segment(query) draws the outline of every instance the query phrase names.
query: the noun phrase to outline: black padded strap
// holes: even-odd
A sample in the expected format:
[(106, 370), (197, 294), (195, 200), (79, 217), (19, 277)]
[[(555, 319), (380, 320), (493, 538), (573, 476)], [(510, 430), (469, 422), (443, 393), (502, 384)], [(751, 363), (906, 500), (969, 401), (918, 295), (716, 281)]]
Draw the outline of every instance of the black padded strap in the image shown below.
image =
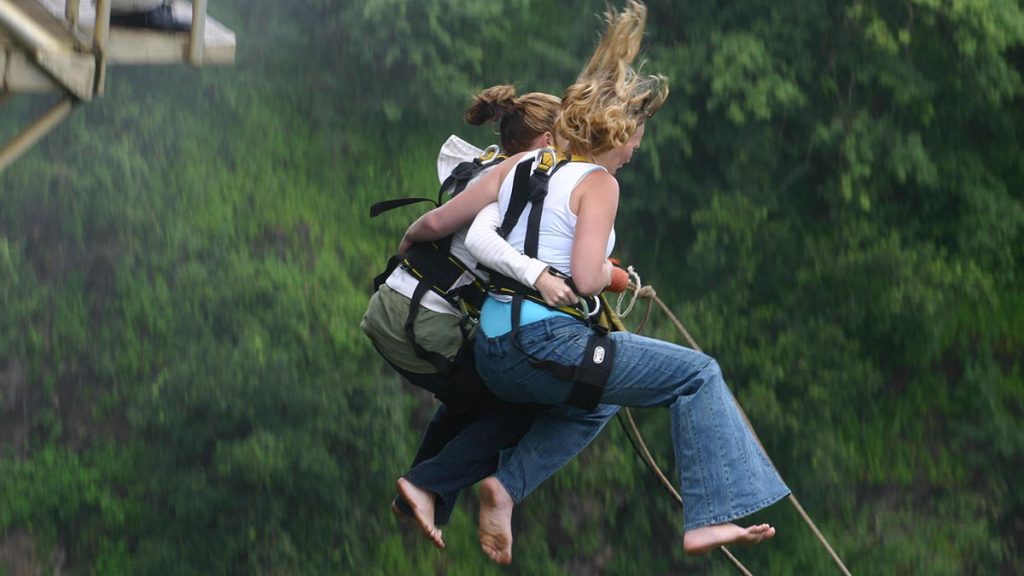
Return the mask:
[(449, 289), (468, 269), (462, 262), (449, 253), (450, 237), (437, 242), (415, 243), (406, 253), (403, 262), (403, 266), (419, 279), (421, 284), (425, 284), (437, 294), (448, 301), (452, 306), (458, 308), (457, 294), (449, 294)]
[(512, 192), (509, 205), (504, 216), (499, 232), (502, 237), (507, 238), (508, 235), (518, 222), (529, 200), (529, 194), (528, 183), (530, 179), (531, 167), (531, 160), (525, 160), (518, 164), (514, 175)]
[(537, 182), (538, 176), (534, 175), (531, 179), (530, 201), (531, 207), (527, 222), (527, 226), (524, 244), (524, 254), (533, 258), (537, 258), (539, 245), (539, 235), (540, 223), (543, 212), (544, 201), (547, 195), (546, 178), (541, 182)]
[(453, 197), (463, 191), (470, 181), (479, 173), (483, 166), (478, 158), (471, 161), (465, 161), (458, 164), (440, 186), (438, 193), (438, 206), (443, 202), (443, 196), (446, 191), (450, 191), (450, 196)]
[(581, 365), (575, 367), (575, 372), (572, 377), (573, 385), (565, 403), (587, 410), (593, 410), (599, 404), (614, 364), (616, 345), (605, 330), (594, 330), (590, 336)]

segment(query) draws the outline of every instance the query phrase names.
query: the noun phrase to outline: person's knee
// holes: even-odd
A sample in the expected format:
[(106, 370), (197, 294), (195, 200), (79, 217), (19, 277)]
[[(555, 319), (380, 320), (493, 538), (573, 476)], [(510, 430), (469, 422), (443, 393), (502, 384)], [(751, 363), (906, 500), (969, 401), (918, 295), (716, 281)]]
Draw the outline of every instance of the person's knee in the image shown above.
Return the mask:
[(706, 365), (701, 369), (701, 373), (705, 376), (706, 379), (722, 379), (722, 372), (719, 363), (713, 357), (707, 356), (708, 361)]
[(599, 418), (608, 419), (615, 415), (619, 410), (620, 406), (616, 405), (606, 404), (600, 404), (595, 408), (593, 412), (594, 416)]

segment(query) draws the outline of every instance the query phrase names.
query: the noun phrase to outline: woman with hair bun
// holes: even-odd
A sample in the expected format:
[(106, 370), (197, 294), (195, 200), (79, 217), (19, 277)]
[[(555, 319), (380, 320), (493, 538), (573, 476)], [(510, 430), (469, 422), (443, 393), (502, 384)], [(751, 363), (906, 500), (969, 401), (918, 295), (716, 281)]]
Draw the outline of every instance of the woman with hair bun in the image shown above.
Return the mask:
[[(757, 543), (775, 536), (775, 529), (766, 523), (744, 527), (732, 523), (787, 496), (790, 492), (754, 438), (723, 379), (720, 368), (714, 358), (677, 345), (624, 332), (610, 333), (614, 359), (599, 399), (605, 405), (667, 408), (671, 414), (671, 431), (684, 506), (682, 549), (689, 554), (700, 554), (729, 543)], [(567, 89), (555, 128), (556, 141), (563, 152), (584, 157), (585, 161), (569, 163), (550, 177), (540, 219), (537, 258), (570, 275), (580, 295), (596, 295), (609, 284), (611, 271), (607, 259), (615, 242), (614, 225), (620, 194), (616, 171), (628, 163), (643, 139), (646, 121), (658, 111), (669, 93), (664, 77), (640, 74), (631, 66), (639, 51), (647, 8), (637, 0), (629, 0), (624, 10), (606, 12), (607, 27), (594, 54), (574, 84)], [(528, 301), (522, 302), (518, 328), (513, 332), (512, 304), (492, 293), (483, 306), (476, 342), (476, 366), (489, 388), (504, 400), (554, 405), (537, 419), (510, 458), (503, 458), (497, 472), (481, 482), (479, 530), (482, 549), (494, 562), (510, 563), (512, 507), (523, 499), (516, 470), (542, 461), (566, 459), (559, 440), (574, 437), (583, 409), (569, 404), (575, 384), (538, 365), (580, 366), (593, 332), (587, 325), (559, 311)], [(513, 173), (520, 162), (537, 163), (538, 154), (525, 153), (508, 159), (450, 203), (425, 215), (406, 232), (407, 240), (425, 241), (451, 227), (460, 228), (487, 204), (498, 200), (502, 212), (508, 209), (513, 186)], [(526, 211), (506, 238), (514, 246), (523, 249), (528, 225)], [(466, 242), (472, 253), (478, 254), (475, 223)]]
[[(442, 403), (426, 429), (410, 470), (398, 480), (398, 495), (391, 506), (396, 513), (414, 518), (426, 536), (438, 547), (445, 546), (438, 526), (447, 523), (460, 490), (473, 484), (496, 471), (500, 451), (515, 445), (533, 422), (537, 408), (504, 402), (496, 398), (476, 379), (483, 398), (473, 396), (455, 379), (419, 354), (416, 346), (453, 361), (462, 348), (473, 351), (465, 333), (465, 314), (448, 300), (430, 290), (423, 293), (413, 316), (409, 314), (420, 279), (404, 267), (396, 267), (371, 298), (360, 326), (387, 362), (407, 381), (434, 394)], [(537, 92), (517, 96), (513, 85), (489, 87), (476, 95), (464, 118), (472, 125), (498, 124), (502, 152), (513, 154), (550, 145), (551, 130), (559, 110), (560, 98)], [(574, 304), (576, 297), (563, 280), (546, 272), (547, 264), (523, 255), (494, 233), (482, 242), (490, 255), (488, 266), (527, 285), (535, 287), (552, 306)], [(448, 294), (484, 275), (477, 267), (477, 261), (464, 247), (468, 219), (463, 230), (451, 229), (450, 256), (460, 261), (465, 272), (448, 288)], [(617, 408), (597, 412), (590, 416), (568, 460), (592, 440)], [(519, 472), (517, 482), (536, 486), (566, 462), (553, 460), (543, 466)], [(412, 316), (416, 343), (411, 340), (406, 324)], [(398, 252), (406, 254), (413, 244), (404, 240)], [(471, 357), (468, 368), (476, 376)]]

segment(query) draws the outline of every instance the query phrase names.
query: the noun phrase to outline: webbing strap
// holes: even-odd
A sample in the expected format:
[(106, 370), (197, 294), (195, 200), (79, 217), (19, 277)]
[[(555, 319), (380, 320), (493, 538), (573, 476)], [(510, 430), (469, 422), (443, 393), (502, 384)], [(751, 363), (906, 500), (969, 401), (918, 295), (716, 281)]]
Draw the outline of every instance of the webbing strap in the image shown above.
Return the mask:
[[(470, 296), (469, 304), (479, 307), (483, 297), (483, 285), (464, 263), (449, 252), (450, 237), (437, 242), (416, 243), (407, 251), (402, 262), (403, 267), (420, 281), (455, 308), (459, 308), (459, 297)], [(465, 273), (473, 275), (473, 282), (466, 287), (450, 293), (451, 286)], [(474, 291), (480, 292), (479, 296), (470, 293)]]
[(455, 372), (456, 367), (453, 362), (441, 354), (423, 348), (416, 340), (414, 327), (423, 296), (430, 289), (427, 282), (421, 281), (417, 285), (410, 300), (409, 312), (405, 322), (404, 329), (406, 335), (413, 347), (415, 354), (432, 365), (441, 373), (450, 376)]
[(438, 194), (438, 206), (443, 202), (443, 195), (446, 190), (450, 190), (449, 195), (453, 197), (459, 194), (467, 187), (468, 183), (484, 169), (503, 161), (507, 156), (500, 153), (500, 148), (496, 145), (490, 145), (475, 159), (459, 163), (441, 185)]
[(449, 190), (452, 197), (462, 192), (473, 178), (483, 168), (478, 158), (473, 160), (459, 163), (441, 185), (438, 192), (438, 204), (442, 203), (444, 191)]
[(383, 213), (403, 206), (424, 202), (430, 202), (437, 206), (441, 203), (428, 198), (421, 198), (412, 197), (406, 198), (388, 200), (375, 203), (370, 208), (370, 217), (374, 218)]
[(414, 327), (422, 299), (428, 289), (427, 283), (421, 281), (417, 286), (410, 301), (410, 306), (404, 329), (407, 339), (411, 342), (415, 354), (432, 365), (440, 373), (446, 376), (454, 385), (453, 389), (443, 396), (437, 396), (456, 414), (475, 411), (480, 402), (489, 394), (476, 369), (472, 346), (467, 333), (463, 331), (463, 343), (452, 360), (437, 352), (426, 349), (417, 342)]
[(537, 257), (539, 246), (539, 233), (540, 223), (543, 211), (544, 203), (547, 193), (547, 179), (540, 180), (536, 174), (531, 181), (530, 199), (531, 207), (527, 222), (527, 227), (524, 244), (524, 253), (533, 258)]
[(588, 410), (593, 410), (599, 404), (606, 384), (614, 364), (616, 346), (606, 330), (595, 330), (588, 341), (582, 364), (576, 367), (571, 381), (575, 382), (565, 403)]
[(454, 197), (463, 191), (471, 180), (484, 169), (499, 163), (508, 157), (500, 153), (498, 145), (491, 145), (478, 157), (472, 160), (459, 163), (439, 187), (436, 200), (420, 197), (413, 197), (387, 200), (375, 203), (370, 208), (370, 217), (374, 218), (385, 212), (401, 207), (422, 202), (432, 202), (436, 208), (443, 204), (445, 192), (449, 191), (449, 196)]
[(503, 238), (507, 238), (508, 235), (518, 222), (529, 200), (528, 188), (531, 175), (531, 162), (528, 160), (520, 163), (517, 167), (514, 175), (512, 192), (509, 205), (504, 216), (499, 233)]
[[(520, 293), (526, 299), (546, 307), (550, 307), (544, 299), (542, 294), (538, 290), (530, 288), (509, 277), (497, 272), (491, 271), (487, 287), (487, 291), (502, 295), (513, 296)], [(579, 305), (569, 305), (556, 308), (557, 310), (580, 320), (586, 321), (587, 315)], [(547, 272), (564, 279), (571, 285), (571, 279), (554, 269), (549, 267)]]

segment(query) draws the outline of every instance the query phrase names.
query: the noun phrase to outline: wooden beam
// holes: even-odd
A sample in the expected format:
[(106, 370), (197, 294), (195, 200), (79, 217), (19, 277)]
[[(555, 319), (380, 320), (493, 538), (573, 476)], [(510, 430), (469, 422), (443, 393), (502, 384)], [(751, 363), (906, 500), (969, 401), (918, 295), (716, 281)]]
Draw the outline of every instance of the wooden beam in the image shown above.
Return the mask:
[(93, 35), (93, 50), (96, 60), (96, 71), (94, 91), (98, 97), (104, 94), (107, 57), (107, 49), (109, 40), (111, 7), (110, 0), (95, 0), (96, 5)]
[(33, 52), (54, 52), (65, 50), (66, 46), (9, 0), (0, 0), (0, 26), (8, 30), (15, 40)]
[(0, 150), (0, 173), (37, 143), (69, 115), (77, 99), (70, 95), (64, 98)]
[(42, 93), (65, 92), (66, 88), (51, 75), (45, 71), (21, 49), (15, 49), (12, 51), (0, 52), (0, 63), (4, 63), (1, 71), (0, 86), (14, 93)]
[(77, 29), (79, 21), (80, 5), (80, 0), (67, 0), (65, 8), (65, 16), (69, 26), (72, 31)]
[[(55, 22), (51, 23), (54, 28), (48, 29), (40, 22), (9, 0), (0, 0), (0, 27), (4, 28), (39, 68), (80, 99), (88, 100), (92, 98), (95, 66), (90, 58), (73, 51), (73, 38)], [(8, 52), (8, 66), (14, 61)], [(10, 80), (5, 71), (5, 82)]]
[(50, 75), (60, 82), (66, 89), (80, 99), (88, 101), (92, 99), (94, 92), (96, 65), (95, 60), (91, 55), (72, 52), (63, 51), (54, 53), (40, 53), (36, 55), (36, 63)]
[[(203, 23), (203, 35), (178, 32), (116, 26), (110, 27), (106, 55), (106, 65), (162, 65), (192, 62), (190, 56), (194, 43), (190, 40), (194, 34), (202, 39), (202, 55), (201, 62), (202, 66), (234, 64), (236, 56), (236, 36), (234, 32), (210, 16), (207, 10)], [(92, 31), (95, 26), (94, 10), (85, 2), (79, 20), (78, 32), (89, 35), (85, 51), (92, 51)], [(176, 18), (185, 21), (193, 21), (200, 6), (181, 0), (170, 0)], [(66, 11), (66, 0), (34, 0), (47, 11), (64, 21)], [(208, 0), (203, 0), (204, 5), (208, 5)]]
[(205, 34), (207, 10), (207, 0), (193, 0), (192, 11), (192, 26), (190, 35), (189, 54), (189, 62), (192, 66), (199, 67), (203, 64), (205, 40)]

